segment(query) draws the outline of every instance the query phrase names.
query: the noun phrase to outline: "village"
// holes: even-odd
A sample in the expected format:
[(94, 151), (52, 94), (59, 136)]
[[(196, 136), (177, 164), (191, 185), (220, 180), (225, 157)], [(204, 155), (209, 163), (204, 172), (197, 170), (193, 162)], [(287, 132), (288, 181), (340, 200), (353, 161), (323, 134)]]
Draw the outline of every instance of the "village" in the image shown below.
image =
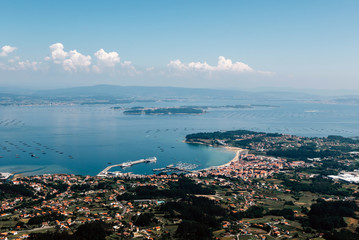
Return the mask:
[[(141, 199), (130, 201), (117, 201), (116, 196), (125, 192), (129, 181), (131, 187), (154, 186), (160, 189), (165, 188), (170, 181), (178, 181), (178, 176), (174, 175), (151, 176), (144, 178), (146, 183), (142, 181), (117, 179), (116, 181), (94, 177), (85, 177), (62, 175), (47, 175), (31, 177), (26, 177), (12, 181), (12, 184), (24, 186), (34, 190), (35, 196), (31, 197), (18, 197), (1, 201), (1, 239), (28, 239), (30, 232), (41, 232), (51, 230), (71, 231), (75, 226), (96, 221), (103, 221), (111, 224), (115, 235), (124, 238), (128, 237), (151, 238), (156, 239), (168, 231), (176, 224), (180, 223), (181, 219), (170, 222), (166, 219), (158, 217), (158, 225), (144, 228), (135, 225), (131, 219), (164, 203), (165, 199)], [(239, 188), (240, 194), (229, 197), (219, 194), (207, 196), (227, 204), (228, 209), (234, 212), (243, 211), (256, 204), (256, 199), (265, 197), (256, 194), (257, 189), (284, 191), (279, 185), (266, 184), (264, 185), (256, 185), (252, 188)], [(223, 221), (223, 235), (231, 235), (231, 226), (241, 226), (237, 235), (246, 235), (250, 234), (251, 223), (243, 221)], [(209, 186), (219, 186), (224, 188), (234, 185), (231, 181), (219, 178), (204, 180), (197, 179), (195, 183)], [(275, 235), (290, 235), (288, 231), (282, 231), (274, 225), (288, 223), (284, 218), (279, 218), (272, 223)], [(115, 184), (116, 188), (112, 189), (102, 188), (98, 185), (107, 183)], [(93, 190), (84, 190), (90, 186), (96, 186), (101, 189)], [(81, 193), (73, 189), (84, 189)], [(277, 199), (267, 198), (271, 201), (278, 201)], [(48, 199), (48, 195), (54, 198)]]

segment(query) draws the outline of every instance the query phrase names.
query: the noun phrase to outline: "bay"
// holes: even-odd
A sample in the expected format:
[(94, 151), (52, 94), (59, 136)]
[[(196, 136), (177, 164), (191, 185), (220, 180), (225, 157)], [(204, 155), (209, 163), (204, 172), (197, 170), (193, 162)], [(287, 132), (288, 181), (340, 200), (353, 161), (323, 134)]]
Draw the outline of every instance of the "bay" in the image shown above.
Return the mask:
[[(27, 175), (50, 173), (70, 173), (86, 175), (95, 175), (109, 165), (155, 156), (159, 159), (156, 164), (142, 164), (134, 166), (123, 171), (141, 174), (151, 174), (153, 169), (179, 163), (195, 163), (200, 168), (223, 164), (233, 158), (234, 153), (221, 148), (215, 148), (199, 145), (192, 145), (182, 142), (187, 134), (205, 131), (244, 129), (268, 132), (275, 132), (305, 136), (316, 136), (339, 135), (351, 137), (359, 135), (359, 110), (357, 105), (331, 104), (326, 104), (292, 101), (256, 102), (250, 104), (271, 104), (279, 107), (227, 108), (209, 108), (205, 114), (197, 115), (124, 115), (122, 111), (113, 109), (110, 105), (20, 106), (1, 106), (0, 111), (0, 171), (7, 171), (21, 173)], [(250, 103), (245, 101), (221, 100), (192, 101), (144, 103), (140, 106), (164, 106), (195, 105), (218, 106)], [(123, 107), (137, 106), (130, 104)]]

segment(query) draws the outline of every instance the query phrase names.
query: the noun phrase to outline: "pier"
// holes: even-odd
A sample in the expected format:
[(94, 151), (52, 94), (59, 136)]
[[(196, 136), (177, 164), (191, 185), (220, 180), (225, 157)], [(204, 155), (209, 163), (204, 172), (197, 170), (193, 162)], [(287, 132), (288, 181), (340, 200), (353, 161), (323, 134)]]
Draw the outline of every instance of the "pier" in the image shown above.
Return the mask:
[(109, 173), (110, 168), (119, 167), (123, 169), (130, 167), (132, 167), (134, 165), (142, 163), (154, 163), (158, 160), (157, 159), (156, 157), (152, 157), (150, 158), (142, 159), (134, 161), (131, 161), (123, 163), (112, 165), (107, 167), (98, 174), (97, 175), (97, 176), (106, 177)]

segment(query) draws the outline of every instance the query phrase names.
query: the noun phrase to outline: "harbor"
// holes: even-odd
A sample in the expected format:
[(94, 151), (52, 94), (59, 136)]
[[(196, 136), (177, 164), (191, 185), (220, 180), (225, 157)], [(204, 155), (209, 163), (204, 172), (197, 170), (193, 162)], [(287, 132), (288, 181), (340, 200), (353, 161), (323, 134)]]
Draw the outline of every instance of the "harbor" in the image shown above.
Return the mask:
[(4, 172), (0, 172), (0, 180), (6, 180), (10, 178), (10, 177), (14, 175), (12, 173)]
[(134, 161), (131, 161), (123, 163), (112, 165), (111, 165), (107, 167), (98, 174), (96, 175), (99, 177), (105, 177), (114, 176), (118, 175), (118, 172), (111, 172), (109, 171), (111, 168), (118, 167), (125, 169), (134, 165), (140, 164), (143, 163), (155, 163), (157, 162), (157, 158), (155, 157), (149, 157), (151, 158), (142, 159)]
[(196, 164), (182, 163), (176, 164), (178, 165), (171, 164), (167, 166), (166, 167), (153, 169), (154, 172), (163, 173), (191, 173), (193, 169), (197, 168), (199, 166)]
[[(122, 176), (127, 174), (128, 175), (130, 173), (123, 173), (119, 171), (110, 171), (110, 169), (117, 167), (124, 169), (131, 167), (138, 164), (145, 163), (156, 163), (158, 158), (154, 157), (149, 157), (151, 158), (142, 159), (134, 161), (131, 161), (123, 163), (111, 165), (107, 167), (95, 176), (102, 177), (115, 177)], [(175, 165), (173, 164), (168, 165), (165, 167), (152, 169), (153, 172), (164, 173), (192, 173), (194, 169), (198, 167), (198, 165), (196, 164), (183, 163), (179, 163)]]

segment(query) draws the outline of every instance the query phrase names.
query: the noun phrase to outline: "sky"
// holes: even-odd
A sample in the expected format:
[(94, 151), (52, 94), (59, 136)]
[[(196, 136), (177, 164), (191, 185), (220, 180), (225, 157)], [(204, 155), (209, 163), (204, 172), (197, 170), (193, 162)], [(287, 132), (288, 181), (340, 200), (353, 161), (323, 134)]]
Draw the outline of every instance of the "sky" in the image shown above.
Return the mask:
[(166, 86), (228, 89), (256, 89), (288, 88), (303, 89), (344, 89), (359, 90), (359, 0), (250, 0), (195, 1), (177, 0), (81, 1), (53, 1), (2, 0), (1, 4), (0, 25), (0, 87), (18, 87), (38, 89), (45, 89), (106, 84), (141, 86)]

